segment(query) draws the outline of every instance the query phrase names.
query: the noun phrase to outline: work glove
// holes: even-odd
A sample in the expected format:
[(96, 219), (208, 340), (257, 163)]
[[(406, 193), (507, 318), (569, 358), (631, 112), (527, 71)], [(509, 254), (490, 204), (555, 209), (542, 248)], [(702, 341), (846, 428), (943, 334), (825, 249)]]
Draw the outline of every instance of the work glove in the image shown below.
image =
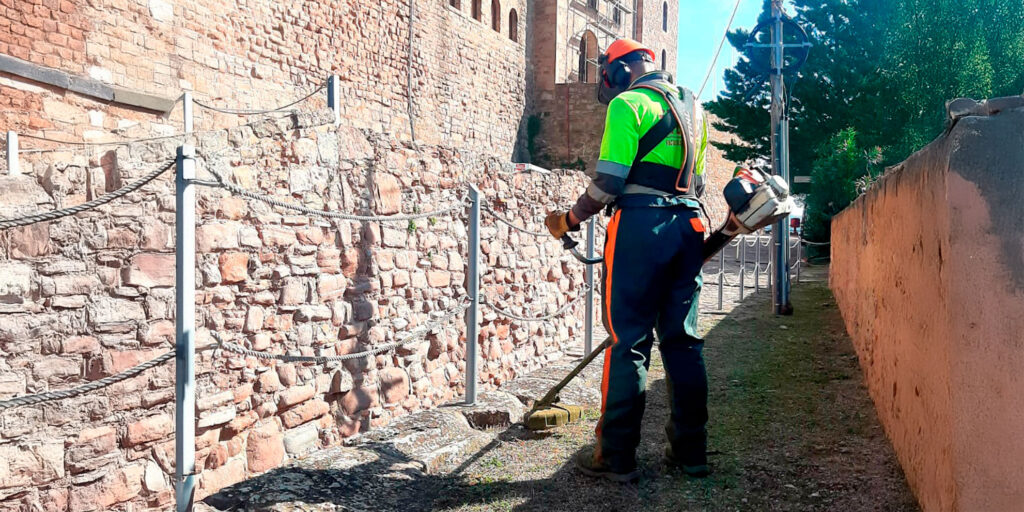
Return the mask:
[(555, 239), (560, 239), (570, 231), (580, 231), (579, 225), (570, 225), (569, 212), (550, 212), (545, 219), (545, 225)]

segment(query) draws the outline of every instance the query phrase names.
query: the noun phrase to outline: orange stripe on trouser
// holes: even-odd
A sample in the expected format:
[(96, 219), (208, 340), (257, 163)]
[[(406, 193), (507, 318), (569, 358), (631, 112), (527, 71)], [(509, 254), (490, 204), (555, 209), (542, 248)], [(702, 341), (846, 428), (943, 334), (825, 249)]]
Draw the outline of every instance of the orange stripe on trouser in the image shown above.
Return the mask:
[(602, 404), (601, 409), (602, 417), (599, 421), (595, 431), (597, 440), (594, 455), (597, 460), (601, 461), (601, 442), (603, 418), (606, 410), (611, 362), (611, 348), (619, 341), (612, 324), (610, 298), (611, 294), (615, 244), (618, 232), (621, 210), (614, 214), (607, 227), (607, 236), (604, 254), (605, 268), (605, 284), (604, 303), (607, 328), (612, 339), (612, 343), (605, 350), (602, 383)]

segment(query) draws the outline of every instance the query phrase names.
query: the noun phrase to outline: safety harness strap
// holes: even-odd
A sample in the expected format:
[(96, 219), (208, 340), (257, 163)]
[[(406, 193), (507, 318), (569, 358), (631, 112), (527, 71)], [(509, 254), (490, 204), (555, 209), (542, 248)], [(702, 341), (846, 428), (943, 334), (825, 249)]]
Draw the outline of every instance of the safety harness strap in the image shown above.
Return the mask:
[[(668, 84), (655, 82), (636, 85), (634, 89), (644, 88), (656, 92), (668, 103), (670, 111), (657, 122), (638, 142), (638, 151), (626, 181), (627, 184), (636, 184), (656, 189), (669, 194), (697, 198), (697, 191), (691, 184), (694, 168), (694, 156), (693, 141), (689, 124), (685, 115), (687, 112), (683, 103), (673, 91), (675, 87)], [(681, 131), (683, 142), (683, 157), (682, 168), (678, 169), (663, 165), (642, 161), (651, 151), (665, 140), (677, 127)]]
[(637, 153), (631, 167), (635, 169), (638, 165), (642, 163), (642, 159), (648, 155), (662, 142), (669, 137), (674, 130), (679, 126), (675, 118), (671, 112), (667, 113), (639, 139)]

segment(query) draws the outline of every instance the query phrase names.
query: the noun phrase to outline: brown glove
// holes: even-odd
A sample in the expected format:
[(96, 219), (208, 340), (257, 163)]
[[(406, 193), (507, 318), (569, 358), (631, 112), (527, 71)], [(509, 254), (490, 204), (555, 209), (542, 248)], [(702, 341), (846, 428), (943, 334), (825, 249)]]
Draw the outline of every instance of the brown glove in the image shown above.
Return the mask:
[(545, 220), (545, 225), (554, 238), (559, 239), (570, 231), (579, 231), (579, 225), (570, 225), (569, 212), (550, 212)]

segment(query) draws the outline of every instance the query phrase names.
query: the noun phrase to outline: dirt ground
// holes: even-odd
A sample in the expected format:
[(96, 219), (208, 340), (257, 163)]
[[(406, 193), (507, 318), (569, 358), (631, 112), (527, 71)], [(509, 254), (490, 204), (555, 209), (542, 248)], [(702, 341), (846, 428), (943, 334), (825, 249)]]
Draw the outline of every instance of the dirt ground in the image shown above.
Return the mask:
[(664, 467), (660, 461), (667, 410), (664, 373), (659, 356), (653, 357), (640, 458), (644, 476), (637, 485), (617, 485), (587, 478), (576, 473), (570, 461), (581, 448), (592, 442), (597, 413), (593, 410), (586, 421), (541, 437), (514, 427), (504, 433), (502, 443), (450, 478), (433, 502), (432, 509), (449, 511), (634, 510), (670, 511), (697, 510), (720, 511), (914, 511), (918, 509), (864, 388), (855, 354), (820, 268), (792, 290), (796, 316), (778, 319), (769, 313), (766, 292), (749, 300), (727, 315), (702, 315), (710, 389), (709, 449), (716, 472), (706, 480), (692, 479)]
[[(661, 459), (667, 410), (664, 374), (659, 355), (652, 358), (640, 459), (642, 477), (637, 484), (616, 484), (583, 476), (574, 469), (575, 454), (592, 442), (598, 404), (593, 404), (582, 423), (536, 434), (517, 426), (493, 432), (493, 441), (457, 466), (435, 474), (426, 474), (398, 454), (386, 451), (358, 452), (366, 459), (343, 461), (329, 450), (244, 484), (216, 510), (247, 510), (486, 511), (865, 511), (919, 511), (861, 380), (857, 359), (826, 282), (827, 269), (818, 267), (805, 270), (802, 281), (792, 289), (796, 316), (781, 318), (770, 314), (767, 291), (747, 297), (739, 307), (733, 297), (723, 312), (700, 315), (710, 384), (709, 448), (715, 473), (707, 479), (693, 479), (663, 466)], [(717, 303), (717, 295), (707, 288), (702, 303)]]

